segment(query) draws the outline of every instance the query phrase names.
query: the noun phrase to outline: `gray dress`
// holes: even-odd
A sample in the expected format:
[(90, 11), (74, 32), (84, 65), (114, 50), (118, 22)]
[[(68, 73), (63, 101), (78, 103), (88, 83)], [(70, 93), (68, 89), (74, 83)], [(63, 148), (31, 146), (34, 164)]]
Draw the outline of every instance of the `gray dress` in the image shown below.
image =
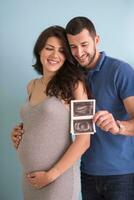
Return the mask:
[(55, 97), (49, 97), (37, 105), (31, 106), (28, 100), (21, 110), (21, 115), (24, 125), (25, 134), (23, 136), (21, 143), (20, 143), (18, 151), (22, 166), (24, 175), (23, 178), (23, 183), (24, 199), (27, 200), (78, 200), (80, 189), (80, 176), (78, 163), (75, 164), (64, 173), (52, 183), (45, 187), (41, 189), (36, 189), (29, 184), (25, 177), (25, 174), (30, 172), (42, 170), (49, 170), (61, 157), (68, 148), (72, 141), (69, 132), (70, 117), (70, 113), (61, 102)]

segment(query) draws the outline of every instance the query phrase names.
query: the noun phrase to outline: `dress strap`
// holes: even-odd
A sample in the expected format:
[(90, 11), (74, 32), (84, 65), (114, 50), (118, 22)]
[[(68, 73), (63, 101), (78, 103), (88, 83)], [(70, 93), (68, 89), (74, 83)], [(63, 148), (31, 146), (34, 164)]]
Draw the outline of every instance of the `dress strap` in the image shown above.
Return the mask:
[(29, 86), (28, 93), (28, 95), (29, 101), (32, 95), (33, 89), (34, 91), (36, 80), (38, 79), (33, 79), (35, 80), (32, 80)]

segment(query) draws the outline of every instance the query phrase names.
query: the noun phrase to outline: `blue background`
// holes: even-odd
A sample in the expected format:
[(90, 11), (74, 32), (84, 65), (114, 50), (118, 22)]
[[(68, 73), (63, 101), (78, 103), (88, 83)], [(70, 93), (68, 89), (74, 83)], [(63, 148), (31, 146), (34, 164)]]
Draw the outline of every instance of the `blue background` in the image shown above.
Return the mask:
[(63, 26), (65, 26), (72, 17), (79, 16), (85, 16), (90, 18), (95, 24), (97, 31), (101, 38), (100, 50), (105, 50), (108, 55), (119, 58), (128, 62), (134, 67), (134, 59), (133, 55), (134, 49), (134, 44), (133, 40), (134, 32), (134, 0), (115, 0), (111, 1), (105, 0), (84, 0), (80, 1), (72, 0), (28, 0), (0, 0), (0, 200), (22, 200), (21, 183), (21, 167), (19, 164), (19, 160), (11, 142), (11, 130), (14, 126), (14, 125), (20, 121), (19, 112), (21, 106), (25, 100), (26, 96), (26, 86), (29, 80), (37, 76), (36, 75), (31, 66), (34, 61), (32, 53), (33, 47), (36, 40), (41, 31), (45, 29), (48, 26), (57, 24)]

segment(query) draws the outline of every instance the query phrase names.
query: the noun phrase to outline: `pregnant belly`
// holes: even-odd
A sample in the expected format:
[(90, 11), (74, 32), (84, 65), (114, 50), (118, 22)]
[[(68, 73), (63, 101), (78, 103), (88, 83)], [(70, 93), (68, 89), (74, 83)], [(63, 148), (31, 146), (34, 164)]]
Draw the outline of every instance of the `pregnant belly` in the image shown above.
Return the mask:
[(36, 134), (25, 133), (23, 136), (23, 137), (18, 149), (18, 153), (24, 172), (28, 173), (29, 172), (40, 170), (47, 170), (53, 166), (60, 158), (67, 149), (70, 143), (69, 135), (66, 134), (66, 136), (60, 138), (59, 136), (54, 138), (44, 134)]

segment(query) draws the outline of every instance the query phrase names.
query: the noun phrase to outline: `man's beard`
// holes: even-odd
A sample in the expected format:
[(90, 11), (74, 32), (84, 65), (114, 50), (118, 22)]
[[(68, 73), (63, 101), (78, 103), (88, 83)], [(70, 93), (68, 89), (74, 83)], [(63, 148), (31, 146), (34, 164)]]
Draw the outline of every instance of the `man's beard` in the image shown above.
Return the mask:
[(93, 54), (88, 54), (88, 63), (82, 65), (81, 63), (81, 65), (84, 67), (88, 68), (93, 62), (95, 58), (96, 54), (96, 50), (95, 47), (92, 53)]

